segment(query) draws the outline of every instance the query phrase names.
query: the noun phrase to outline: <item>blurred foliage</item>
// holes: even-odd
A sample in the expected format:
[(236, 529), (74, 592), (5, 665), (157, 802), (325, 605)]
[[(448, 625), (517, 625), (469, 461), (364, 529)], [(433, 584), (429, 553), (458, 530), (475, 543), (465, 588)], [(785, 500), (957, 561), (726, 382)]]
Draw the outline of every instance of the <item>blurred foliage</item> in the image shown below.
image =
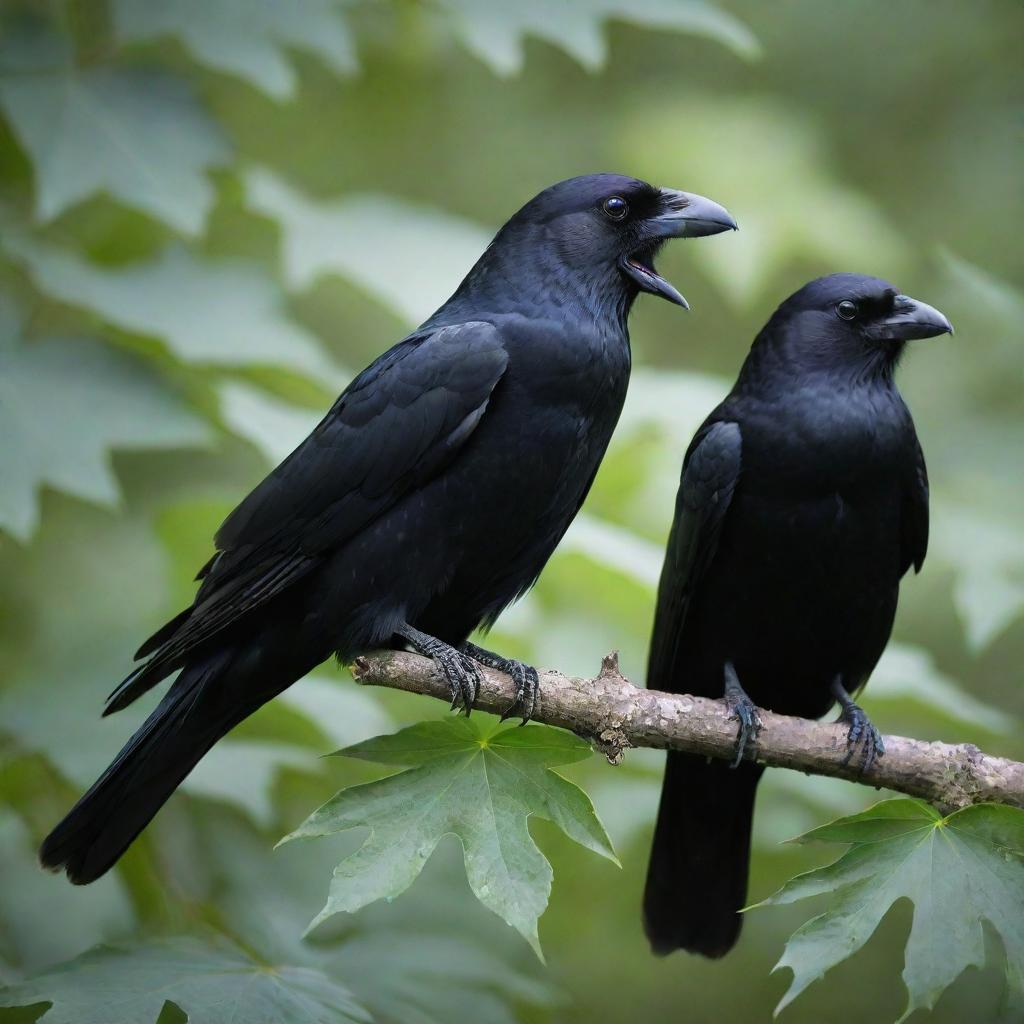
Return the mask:
[[(632, 319), (636, 368), (623, 420), (587, 505), (534, 591), (501, 618), (488, 644), (540, 664), (591, 675), (608, 647), (620, 647), (625, 671), (641, 680), (656, 579), (684, 448), (694, 428), (725, 391), (752, 337), (776, 303), (810, 277), (840, 269), (880, 274), (945, 310), (958, 335), (912, 349), (900, 374), (930, 463), (934, 541), (923, 575), (905, 583), (896, 637), (864, 699), (880, 728), (1024, 756), (1019, 723), (1024, 707), (1024, 414), (1020, 346), (1024, 252), (1019, 245), (1023, 8), (1013, 0), (976, 5), (665, 0), (519, 0), (305, 0), (298, 6), (236, 0), (5, 0), (0, 7), (0, 684), (0, 979), (15, 984), (4, 1001), (56, 1000), (44, 1020), (104, 1020), (109, 979), (137, 979), (124, 1020), (152, 1020), (168, 998), (202, 1022), (224, 1020), (224, 1005), (208, 1002), (216, 971), (231, 970), (239, 1019), (528, 1022), (650, 1019), (766, 1020), (788, 982), (770, 969), (807, 913), (801, 904), (750, 914), (740, 946), (723, 962), (649, 956), (637, 910), (661, 772), (659, 755), (637, 750), (615, 771), (590, 758), (565, 772), (591, 793), (624, 865), (590, 856), (546, 821), (530, 820), (555, 876), (541, 931), (550, 966), (540, 969), (526, 944), (469, 896), (457, 841), (446, 839), (402, 899), (332, 918), (303, 940), (334, 865), (359, 849), (360, 835), (270, 847), (335, 792), (379, 777), (362, 761), (316, 756), (437, 713), (419, 697), (361, 691), (328, 665), (251, 718), (211, 753), (114, 872), (84, 891), (38, 872), (33, 847), (110, 758), (149, 706), (101, 721), (97, 713), (140, 640), (184, 603), (222, 516), (314, 423), (346, 379), (444, 300), (500, 222), (538, 189), (572, 174), (611, 169), (715, 196), (739, 218), (739, 235), (666, 250), (662, 270), (682, 284), (694, 311), (642, 300)], [(837, 781), (768, 772), (758, 802), (751, 900), (822, 863), (820, 850), (780, 841), (867, 806), (872, 793)], [(835, 1015), (894, 1021), (908, 1003), (899, 975), (912, 916), (899, 898), (861, 949), (784, 1010), (784, 1021), (817, 1022)], [(982, 958), (977, 933), (949, 964), (973, 963), (938, 1000), (929, 1020), (1008, 1021), (997, 939)], [(54, 968), (103, 942), (78, 971)], [(167, 987), (145, 995), (144, 978), (170, 975)], [(43, 1002), (0, 1019), (35, 1020)]]
[(145, 1024), (157, 1020), (168, 1000), (188, 1015), (189, 1020), (242, 1020), (256, 1024), (277, 1024), (282, 1021), (321, 1021), (325, 1024), (363, 1024), (370, 1021), (369, 1014), (352, 999), (351, 992), (318, 971), (257, 961), (238, 949), (219, 943), (205, 943), (193, 937), (136, 944), (124, 949), (98, 948), (29, 982), (6, 989), (0, 1000), (11, 1005), (29, 1005), (45, 1001), (53, 1003), (46, 1020), (60, 1024)]

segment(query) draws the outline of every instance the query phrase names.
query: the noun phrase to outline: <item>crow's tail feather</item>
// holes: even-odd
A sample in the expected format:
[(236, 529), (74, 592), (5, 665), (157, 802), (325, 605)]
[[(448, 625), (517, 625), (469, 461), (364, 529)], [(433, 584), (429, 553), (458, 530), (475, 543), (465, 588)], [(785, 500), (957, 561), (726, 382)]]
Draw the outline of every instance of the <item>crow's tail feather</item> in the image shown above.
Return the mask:
[(108, 768), (45, 839), (39, 852), (42, 865), (52, 870), (64, 870), (74, 884), (89, 884), (109, 870), (213, 744), (263, 703), (257, 692), (247, 700), (239, 700), (238, 687), (223, 687), (223, 676), (230, 666), (231, 652), (226, 650), (185, 668), (141, 728), (132, 736)]
[(743, 921), (739, 912), (746, 902), (753, 807), (757, 784), (764, 769), (745, 761), (733, 770), (725, 760), (710, 760), (698, 755), (669, 752), (644, 897), (644, 927), (654, 952), (662, 956), (680, 948), (712, 958), (722, 957), (737, 941)]

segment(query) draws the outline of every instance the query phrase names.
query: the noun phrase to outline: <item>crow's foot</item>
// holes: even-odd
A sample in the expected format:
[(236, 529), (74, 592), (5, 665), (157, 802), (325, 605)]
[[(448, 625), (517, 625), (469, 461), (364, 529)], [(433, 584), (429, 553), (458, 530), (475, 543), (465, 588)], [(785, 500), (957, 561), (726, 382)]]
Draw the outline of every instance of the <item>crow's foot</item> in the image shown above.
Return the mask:
[(731, 763), (732, 769), (740, 765), (749, 744), (752, 748), (756, 745), (756, 739), (762, 728), (762, 723), (758, 715), (756, 706), (743, 689), (732, 662), (727, 662), (724, 669), (725, 683), (725, 691), (724, 700), (731, 717), (738, 719), (739, 723), (734, 759)]
[(513, 702), (501, 715), (501, 721), (519, 714), (522, 718), (521, 725), (525, 725), (532, 717), (536, 710), (540, 692), (538, 671), (534, 668), (516, 659), (506, 658), (466, 641), (459, 649), (482, 665), (509, 674), (515, 685), (515, 696)]
[(855, 703), (850, 695), (842, 685), (842, 680), (838, 676), (832, 685), (832, 692), (841, 707), (841, 711), (838, 721), (848, 724), (847, 751), (843, 763), (848, 765), (857, 754), (859, 771), (863, 773), (869, 770), (877, 759), (884, 755), (885, 751), (884, 743), (880, 732), (871, 722), (861, 707)]
[(461, 705), (468, 717), (478, 695), (481, 677), (478, 665), (471, 656), (434, 637), (415, 629), (406, 623), (396, 631), (416, 652), (432, 659), (438, 671), (447, 682), (452, 698), (452, 711)]

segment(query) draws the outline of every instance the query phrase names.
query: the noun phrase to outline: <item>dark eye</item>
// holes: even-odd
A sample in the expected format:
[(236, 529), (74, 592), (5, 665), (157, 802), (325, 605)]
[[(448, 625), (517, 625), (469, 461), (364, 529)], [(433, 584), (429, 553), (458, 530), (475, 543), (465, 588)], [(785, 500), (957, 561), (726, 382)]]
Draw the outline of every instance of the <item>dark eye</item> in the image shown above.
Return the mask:
[(611, 196), (604, 201), (603, 206), (604, 213), (610, 218), (617, 221), (623, 219), (628, 212), (629, 207), (625, 199), (619, 196)]
[(848, 300), (843, 300), (837, 306), (836, 311), (839, 317), (845, 320), (850, 321), (856, 318), (858, 311), (856, 304), (852, 301)]

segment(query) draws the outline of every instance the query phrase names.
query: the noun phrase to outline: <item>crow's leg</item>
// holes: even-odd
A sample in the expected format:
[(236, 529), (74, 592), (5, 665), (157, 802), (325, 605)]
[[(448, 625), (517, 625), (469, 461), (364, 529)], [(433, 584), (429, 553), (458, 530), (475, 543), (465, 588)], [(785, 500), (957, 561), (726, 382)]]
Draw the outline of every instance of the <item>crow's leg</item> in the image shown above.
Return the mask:
[(453, 710), (461, 703), (468, 717), (476, 699), (481, 679), (479, 669), (472, 657), (442, 641), (418, 630), (408, 624), (403, 624), (396, 631), (416, 652), (432, 659), (436, 667), (447, 683), (451, 692)]
[(831, 692), (842, 708), (838, 721), (848, 724), (847, 751), (843, 764), (849, 764), (859, 746), (859, 767), (861, 772), (867, 771), (878, 757), (884, 756), (885, 750), (880, 732), (870, 721), (866, 714), (853, 700), (842, 684), (842, 677), (837, 675), (831, 686)]
[(509, 674), (515, 685), (515, 697), (512, 703), (501, 715), (501, 721), (518, 714), (522, 717), (521, 725), (525, 725), (535, 713), (539, 694), (539, 677), (536, 669), (518, 660), (501, 656), (467, 641), (461, 645), (460, 650), (482, 665)]
[(724, 700), (731, 717), (738, 719), (739, 725), (734, 759), (731, 763), (732, 769), (739, 766), (749, 745), (753, 746), (762, 727), (762, 723), (758, 715), (756, 706), (743, 689), (732, 662), (726, 662), (724, 668)]

